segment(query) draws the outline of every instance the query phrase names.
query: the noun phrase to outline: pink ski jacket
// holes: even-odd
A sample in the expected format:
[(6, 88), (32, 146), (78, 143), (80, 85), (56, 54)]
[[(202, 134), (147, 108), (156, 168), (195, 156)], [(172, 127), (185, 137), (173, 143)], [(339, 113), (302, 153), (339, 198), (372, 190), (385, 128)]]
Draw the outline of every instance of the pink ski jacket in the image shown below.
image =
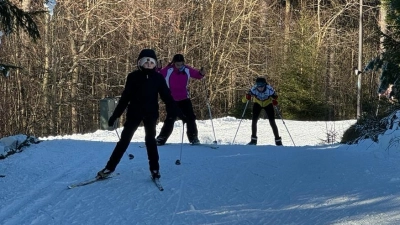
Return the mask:
[(185, 65), (184, 64), (184, 69), (181, 71), (177, 69), (174, 65), (169, 65), (158, 71), (160, 72), (164, 77), (169, 88), (171, 92), (172, 96), (175, 101), (179, 101), (184, 100), (190, 98), (188, 87), (189, 82), (189, 78), (200, 79), (204, 78), (203, 77), (199, 71), (189, 66)]

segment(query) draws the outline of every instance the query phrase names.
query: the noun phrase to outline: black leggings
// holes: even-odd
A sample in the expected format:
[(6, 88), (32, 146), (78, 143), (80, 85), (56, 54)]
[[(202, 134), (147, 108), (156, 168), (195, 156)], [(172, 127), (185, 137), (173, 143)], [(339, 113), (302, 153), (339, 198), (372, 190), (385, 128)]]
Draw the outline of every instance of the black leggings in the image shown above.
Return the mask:
[(274, 109), (272, 103), (267, 105), (266, 107), (261, 107), (258, 103), (254, 103), (252, 113), (252, 137), (257, 137), (257, 124), (261, 110), (264, 109), (268, 117), (269, 123), (271, 127), (273, 132), (276, 139), (279, 138), (279, 134), (277, 126), (275, 122), (275, 114)]
[[(198, 134), (198, 132), (196, 122), (196, 117), (194, 113), (192, 104), (190, 99), (184, 99), (186, 100), (178, 101), (176, 102), (178, 114), (178, 116), (183, 122), (187, 124), (187, 136), (190, 142), (195, 138), (197, 138)], [(160, 133), (159, 136), (165, 138), (165, 140), (167, 140), (171, 134), (173, 130), (175, 121), (177, 117), (172, 117), (167, 114), (167, 115)]]
[(114, 171), (121, 159), (126, 150), (127, 149), (134, 134), (143, 119), (143, 121), (145, 132), (145, 141), (149, 163), (150, 170), (159, 170), (159, 158), (158, 151), (155, 138), (156, 134), (156, 128), (157, 118), (151, 118), (145, 117), (142, 119), (131, 119), (126, 121), (124, 125), (124, 129), (122, 131), (120, 140), (117, 144), (106, 166), (107, 169)]

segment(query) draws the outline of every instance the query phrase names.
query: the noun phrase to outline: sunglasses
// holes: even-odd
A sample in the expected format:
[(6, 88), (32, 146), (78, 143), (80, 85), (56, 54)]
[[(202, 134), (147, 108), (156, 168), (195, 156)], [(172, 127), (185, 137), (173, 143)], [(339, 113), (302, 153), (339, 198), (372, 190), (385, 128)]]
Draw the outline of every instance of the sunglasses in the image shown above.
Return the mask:
[(256, 86), (259, 88), (264, 87), (267, 85), (264, 83), (257, 83)]

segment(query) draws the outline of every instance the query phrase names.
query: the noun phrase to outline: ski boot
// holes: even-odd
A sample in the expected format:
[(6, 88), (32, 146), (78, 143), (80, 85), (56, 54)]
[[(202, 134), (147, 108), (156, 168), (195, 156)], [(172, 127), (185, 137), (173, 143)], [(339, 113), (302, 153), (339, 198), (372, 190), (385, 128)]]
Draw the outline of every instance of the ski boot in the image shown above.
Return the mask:
[(96, 178), (100, 179), (104, 179), (111, 175), (114, 171), (110, 170), (106, 168), (103, 169), (97, 173), (97, 174)]
[(193, 145), (199, 145), (200, 143), (199, 139), (196, 137), (195, 137), (189, 142)]
[(275, 138), (276, 147), (277, 146), (282, 146), (282, 142), (281, 137), (277, 137), (279, 138)]
[(155, 179), (159, 179), (161, 176), (158, 170), (151, 170), (151, 174), (153, 181)]
[(156, 138), (156, 142), (157, 146), (160, 146), (165, 145), (166, 142), (166, 138), (161, 136), (159, 136)]
[(251, 139), (251, 141), (246, 145), (257, 145), (257, 137), (252, 136)]

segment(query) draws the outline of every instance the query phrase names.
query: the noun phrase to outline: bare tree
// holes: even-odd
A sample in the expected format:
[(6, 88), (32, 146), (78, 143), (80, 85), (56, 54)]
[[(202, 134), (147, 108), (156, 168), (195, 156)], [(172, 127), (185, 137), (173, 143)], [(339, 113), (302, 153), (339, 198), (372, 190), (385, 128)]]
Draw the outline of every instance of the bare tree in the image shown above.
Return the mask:
[[(32, 44), (27, 34), (3, 35), (0, 47), (0, 61), (16, 65), (25, 69), (13, 70), (8, 78), (0, 76), (1, 90), (0, 136), (23, 131), (38, 135), (63, 134), (93, 131), (99, 128), (99, 100), (107, 96), (118, 96), (123, 88), (127, 73), (136, 69), (136, 58), (141, 48), (153, 48), (164, 64), (169, 62), (174, 54), (183, 53), (188, 63), (199, 69), (204, 66), (208, 73), (204, 81), (192, 81), (190, 87), (194, 107), (199, 118), (208, 118), (206, 99), (211, 103), (214, 116), (235, 115), (235, 110), (241, 106), (240, 100), (245, 91), (252, 85), (256, 76), (265, 76), (279, 93), (281, 110), (287, 118), (324, 119), (327, 111), (330, 119), (352, 118), (355, 113), (355, 77), (351, 75), (355, 62), (358, 31), (358, 0), (310, 1), (242, 0), (216, 0), (198, 1), (170, 0), (160, 1), (154, 0), (141, 2), (125, 0), (59, 0), (51, 21), (47, 13), (36, 17), (38, 29), (44, 38)], [(379, 48), (379, 36), (374, 35), (379, 8), (376, 2), (368, 2), (364, 15), (366, 35), (364, 48), (365, 58), (376, 56)], [(363, 78), (364, 91), (363, 95), (372, 98), (376, 95), (375, 85), (378, 79), (376, 75)], [(31, 11), (44, 11), (42, 5), (35, 1), (23, 0), (22, 4)]]

